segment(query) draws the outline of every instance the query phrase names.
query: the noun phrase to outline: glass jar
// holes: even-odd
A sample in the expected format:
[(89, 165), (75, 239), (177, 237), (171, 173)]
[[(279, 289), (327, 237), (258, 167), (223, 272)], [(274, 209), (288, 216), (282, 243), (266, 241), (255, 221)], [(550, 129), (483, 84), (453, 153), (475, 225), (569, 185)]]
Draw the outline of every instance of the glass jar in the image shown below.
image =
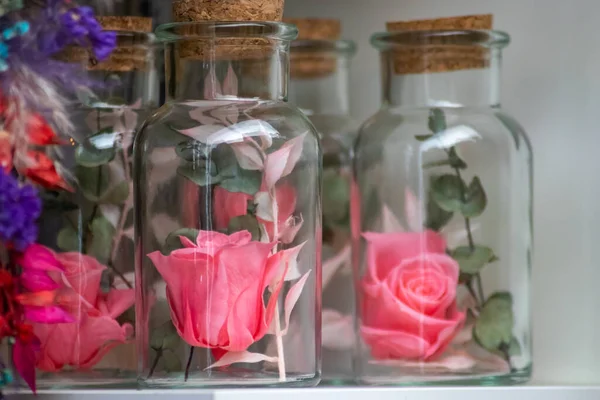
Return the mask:
[(296, 40), (291, 45), (291, 63), (290, 102), (301, 109), (310, 120), (320, 134), (323, 151), (323, 238), (322, 262), (323, 270), (322, 288), (323, 292), (322, 331), (323, 383), (342, 384), (353, 379), (352, 356), (354, 333), (352, 318), (355, 300), (353, 294), (354, 289), (351, 264), (350, 227), (350, 204), (351, 150), (359, 125), (350, 117), (349, 102), (349, 66), (356, 49), (354, 42), (341, 40)]
[(286, 103), (290, 44), (298, 31), (291, 25), (264, 22), (199, 22), (168, 24), (157, 28), (157, 36), (166, 42), (167, 103), (145, 122), (135, 141), (135, 168), (136, 274), (137, 290), (136, 305), (140, 387), (314, 386), (320, 379), (320, 245), (321, 151), (316, 133), (303, 114)]
[(365, 384), (509, 384), (527, 381), (531, 375), (530, 276), (532, 257), (532, 153), (529, 140), (517, 122), (501, 110), (499, 100), (500, 56), (510, 37), (500, 31), (466, 31), (384, 32), (373, 37), (372, 44), (381, 51), (384, 107), (361, 128), (356, 146), (352, 203), (354, 258), (358, 294), (357, 333), (361, 339), (356, 361), (358, 381)]
[(40, 192), (43, 202), (43, 213), (39, 222), (40, 230), (39, 243), (51, 249), (65, 273), (53, 277), (60, 285), (58, 303), (68, 310), (74, 322), (56, 324), (34, 323), (34, 333), (40, 340), (40, 356), (37, 362), (37, 380), (39, 390), (83, 387), (130, 386), (136, 383), (136, 357), (134, 339), (134, 273), (132, 155), (134, 133), (146, 116), (158, 106), (153, 36), (144, 32), (116, 32), (118, 46), (108, 59), (100, 63), (93, 60), (88, 64), (87, 50), (74, 48), (61, 56), (73, 62), (84, 62), (88, 68), (87, 79), (93, 82), (94, 90), (78, 93), (79, 99), (71, 104), (70, 122), (75, 127), (73, 136), (66, 138), (59, 135), (55, 145), (31, 151), (36, 162), (26, 174), (40, 185)]

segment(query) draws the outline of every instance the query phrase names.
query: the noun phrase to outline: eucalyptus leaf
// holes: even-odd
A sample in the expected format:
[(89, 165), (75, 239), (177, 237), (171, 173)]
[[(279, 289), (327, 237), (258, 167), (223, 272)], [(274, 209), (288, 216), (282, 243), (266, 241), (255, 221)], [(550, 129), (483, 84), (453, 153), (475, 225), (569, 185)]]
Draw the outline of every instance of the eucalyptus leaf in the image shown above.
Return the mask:
[(449, 164), (452, 168), (459, 169), (466, 169), (467, 165), (465, 161), (461, 159), (456, 150), (454, 147), (449, 150), (448, 158), (449, 162)]
[(498, 292), (491, 296), (484, 304), (478, 318), (475, 323), (473, 330), (473, 335), (477, 342), (483, 347), (491, 351), (499, 350), (502, 347), (510, 346), (513, 339), (512, 331), (514, 327), (513, 302), (511, 294), (507, 292)]
[(460, 211), (463, 205), (462, 197), (465, 190), (465, 183), (458, 176), (447, 174), (438, 177), (433, 180), (431, 188), (431, 197), (442, 210), (450, 212)]
[(442, 209), (432, 198), (432, 193), (430, 192), (428, 197), (427, 206), (427, 216), (425, 224), (427, 228), (435, 231), (439, 231), (450, 222), (454, 215), (453, 212)]
[(101, 264), (107, 264), (110, 258), (112, 241), (115, 233), (115, 229), (111, 222), (103, 216), (101, 215), (95, 218), (91, 223), (89, 228), (90, 230), (89, 242), (86, 244), (88, 253), (96, 258)]
[(128, 181), (123, 181), (115, 186), (107, 195), (102, 198), (102, 203), (120, 205), (126, 202), (129, 197), (130, 193), (130, 186)]
[(510, 344), (508, 346), (508, 355), (512, 357), (514, 357), (522, 355), (522, 349), (520, 344), (517, 338), (513, 337), (511, 340)]
[(177, 168), (177, 173), (180, 175), (190, 180), (199, 186), (207, 186), (218, 183), (222, 180), (217, 174), (217, 170), (214, 162), (210, 161), (209, 170), (204, 163), (186, 163)]
[(493, 250), (487, 247), (481, 246), (476, 246), (472, 249), (466, 245), (462, 247), (459, 247), (452, 251), (451, 256), (458, 262), (462, 273), (474, 275), (480, 272), (482, 268), (491, 262), (495, 259), (495, 257)]
[(179, 358), (174, 352), (170, 351), (164, 351), (162, 355), (163, 360), (164, 364), (164, 368), (166, 372), (177, 372), (182, 371), (182, 364)]
[(250, 232), (253, 240), (259, 241), (261, 232), (259, 224), (255, 217), (251, 215), (243, 215), (231, 219), (228, 226), (228, 233), (231, 234), (241, 231), (246, 230)]
[(447, 129), (446, 118), (444, 112), (438, 108), (434, 108), (430, 110), (428, 122), (429, 129), (434, 133), (439, 133)]
[(347, 219), (349, 213), (350, 191), (350, 185), (347, 178), (340, 175), (337, 170), (326, 170), (323, 174), (323, 190), (322, 203), (323, 217), (325, 220), (333, 223), (340, 222)]
[(163, 254), (167, 255), (174, 251), (183, 248), (180, 237), (182, 236), (187, 238), (195, 244), (199, 233), (198, 229), (187, 228), (183, 228), (174, 231), (169, 234), (165, 240), (163, 248)]
[(416, 135), (415, 138), (417, 141), (422, 142), (423, 142), (433, 137), (435, 135), (431, 134), (426, 134), (428, 135)]
[(178, 334), (176, 329), (171, 321), (168, 321), (156, 329), (153, 330), (150, 342), (150, 347), (156, 350), (175, 350), (179, 345), (181, 340)]
[(106, 166), (101, 166), (89, 168), (80, 165), (76, 167), (75, 174), (80, 188), (85, 198), (93, 202), (98, 202), (106, 193), (109, 187), (110, 173)]
[(107, 128), (86, 139), (86, 143), (78, 145), (75, 151), (75, 160), (77, 164), (86, 167), (97, 167), (108, 163), (114, 159), (116, 155), (116, 142), (119, 135), (114, 132), (113, 128)]
[(57, 236), (57, 245), (62, 251), (69, 252), (76, 251), (80, 251), (80, 247), (81, 241), (80, 236), (76, 230), (69, 225), (62, 228), (59, 232)]
[(210, 154), (211, 150), (210, 146), (209, 146), (198, 141), (188, 140), (190, 141), (185, 141), (178, 144), (175, 149), (177, 156), (188, 162), (193, 162), (197, 163), (201, 160), (205, 160)]
[(475, 176), (469, 185), (466, 191), (465, 198), (465, 203), (461, 206), (461, 211), (464, 216), (468, 218), (472, 218), (480, 216), (484, 211), (487, 205), (487, 197), (484, 189), (481, 183), (480, 178)]
[(255, 195), (260, 189), (262, 181), (262, 175), (260, 171), (246, 170), (236, 167), (235, 169), (231, 168), (226, 169), (219, 175), (221, 178), (220, 186), (224, 189), (230, 192), (236, 192), (245, 193), (251, 195)]

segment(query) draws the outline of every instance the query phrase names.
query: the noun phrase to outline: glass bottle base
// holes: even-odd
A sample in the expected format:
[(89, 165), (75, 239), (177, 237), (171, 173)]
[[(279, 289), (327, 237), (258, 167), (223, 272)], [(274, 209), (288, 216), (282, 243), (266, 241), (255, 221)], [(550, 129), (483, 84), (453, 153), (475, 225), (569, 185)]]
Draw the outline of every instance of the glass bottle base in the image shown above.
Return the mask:
[(288, 375), (285, 381), (280, 381), (278, 375), (269, 373), (258, 374), (254, 372), (250, 374), (235, 374), (229, 373), (214, 373), (201, 377), (192, 377), (185, 382), (183, 373), (171, 374), (167, 376), (153, 379), (138, 379), (138, 389), (186, 389), (249, 388), (272, 387), (314, 387), (318, 385), (321, 379), (319, 375)]
[(59, 373), (38, 373), (36, 384), (38, 391), (77, 390), (104, 389), (137, 389), (136, 373), (132, 371), (127, 372), (111, 370), (94, 370), (92, 371), (62, 371)]
[(446, 375), (442, 374), (435, 375), (431, 374), (424, 375), (408, 374), (393, 376), (374, 376), (364, 376), (357, 379), (357, 384), (361, 385), (376, 386), (481, 386), (503, 386), (523, 384), (527, 382), (531, 379), (532, 367), (530, 366), (510, 373), (494, 374), (484, 374), (476, 375), (472, 373), (461, 375), (455, 373)]

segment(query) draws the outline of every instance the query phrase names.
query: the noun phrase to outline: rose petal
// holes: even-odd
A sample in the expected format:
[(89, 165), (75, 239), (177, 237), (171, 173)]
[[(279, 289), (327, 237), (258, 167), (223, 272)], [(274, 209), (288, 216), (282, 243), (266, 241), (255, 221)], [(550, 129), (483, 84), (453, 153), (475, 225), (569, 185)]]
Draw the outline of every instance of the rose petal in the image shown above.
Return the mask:
[(302, 215), (299, 216), (299, 222), (297, 217), (291, 216), (287, 219), (284, 225), (280, 231), (279, 238), (283, 244), (287, 244), (292, 243), (295, 239), (295, 238), (302, 227), (304, 221)]
[(263, 354), (257, 353), (252, 353), (245, 351), (239, 352), (229, 352), (223, 355), (218, 361), (211, 365), (205, 369), (217, 368), (216, 367), (226, 366), (237, 363), (257, 363), (265, 361), (270, 362), (277, 362), (277, 357), (269, 357)]
[(273, 202), (271, 197), (268, 192), (258, 192), (254, 198), (254, 203), (256, 206), (256, 216), (261, 219), (265, 221), (272, 222), (274, 221), (273, 208)]

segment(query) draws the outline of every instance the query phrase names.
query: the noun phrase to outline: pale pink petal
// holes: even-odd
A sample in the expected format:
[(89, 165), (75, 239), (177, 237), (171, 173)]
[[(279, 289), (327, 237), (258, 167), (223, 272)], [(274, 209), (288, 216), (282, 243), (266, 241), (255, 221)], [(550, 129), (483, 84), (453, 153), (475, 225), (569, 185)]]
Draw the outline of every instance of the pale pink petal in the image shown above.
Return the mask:
[(271, 196), (268, 192), (258, 192), (254, 198), (254, 203), (257, 207), (256, 208), (256, 216), (264, 221), (270, 222), (274, 222), (273, 207), (273, 202)]
[(382, 209), (382, 217), (383, 231), (384, 233), (405, 232), (405, 229), (396, 217), (392, 210), (385, 204)]
[(322, 287), (325, 288), (331, 280), (338, 270), (344, 266), (349, 264), (351, 260), (351, 248), (349, 244), (348, 244), (334, 256), (324, 261), (322, 265)]
[(134, 289), (114, 289), (109, 291), (106, 298), (106, 304), (108, 311), (108, 315), (113, 318), (118, 318), (122, 314), (133, 306), (135, 302), (135, 293)]
[(118, 224), (120, 218), (121, 212), (121, 207), (116, 205), (104, 204), (99, 206), (103, 217), (104, 217), (110, 222), (112, 226), (116, 228)]
[(305, 242), (290, 249), (282, 250), (271, 256), (268, 260), (269, 264), (268, 268), (273, 268), (273, 276), (269, 286), (270, 290), (273, 291), (273, 288), (278, 286), (280, 282), (294, 280), (299, 278), (302, 276), (298, 268), (297, 258), (298, 258), (300, 252), (306, 243)]
[(286, 142), (280, 149), (268, 155), (265, 167), (265, 181), (267, 188), (271, 188), (282, 178), (290, 174), (301, 156), (303, 147), (303, 143), (307, 133), (305, 133), (297, 137)]
[(291, 287), (288, 292), (286, 296), (284, 305), (285, 309), (284, 319), (285, 323), (285, 327), (279, 335), (282, 336), (286, 335), (288, 331), (290, 318), (293, 310), (295, 306), (310, 275), (311, 271), (308, 271), (302, 278)]
[(477, 360), (466, 352), (462, 350), (460, 351), (455, 351), (445, 354), (441, 358), (434, 361), (421, 361), (399, 360), (376, 360), (372, 362), (373, 364), (389, 366), (390, 367), (398, 367), (419, 368), (422, 373), (434, 373), (442, 371), (444, 372), (451, 371), (449, 372), (467, 371), (472, 369), (477, 364)]
[(354, 344), (354, 330), (353, 319), (351, 315), (344, 315), (332, 309), (323, 309), (322, 314), (322, 344), (323, 348), (340, 351), (352, 349)]
[(474, 342), (470, 342), (466, 345), (465, 349), (471, 357), (472, 356), (476, 361), (478, 366), (485, 370), (493, 371), (501, 373), (506, 373), (510, 372), (511, 367), (509, 363), (503, 358), (486, 350)]
[(76, 320), (66, 311), (60, 307), (56, 306), (52, 306), (50, 307), (24, 307), (25, 320), (35, 323), (54, 324), (65, 323), (70, 323)]
[[(238, 79), (230, 64), (229, 66), (223, 84), (222, 93), (223, 95), (236, 96), (238, 95)], [(238, 121), (232, 121), (233, 124)]]
[(241, 143), (235, 143), (231, 145), (237, 160), (241, 168), (248, 170), (262, 170), (264, 167), (264, 162), (263, 157), (260, 151), (253, 145), (247, 142), (243, 142)]
[(21, 340), (17, 340), (13, 347), (13, 354), (12, 358), (15, 369), (30, 388), (35, 395), (36, 392), (36, 375), (35, 371), (36, 357), (35, 350), (32, 344), (24, 344)]
[(183, 247), (184, 246), (186, 248), (194, 248), (198, 245), (185, 236), (179, 236), (180, 241)]
[[(124, 128), (124, 132), (129, 133), (135, 132), (136, 129), (138, 124), (138, 113), (134, 111), (130, 108), (126, 108), (123, 110)], [(124, 148), (128, 148), (128, 146), (123, 146)]]
[(221, 86), (217, 78), (215, 70), (212, 66), (209, 72), (204, 81), (204, 99), (215, 99), (223, 93)]
[(207, 145), (215, 135), (224, 130), (224, 125), (201, 125), (196, 127), (182, 130), (178, 130), (178, 132), (190, 138), (198, 141)]
[(129, 106), (127, 108), (135, 110), (138, 110), (142, 108), (142, 99), (140, 98), (139, 97), (136, 101)]
[(424, 225), (423, 216), (423, 208), (421, 202), (409, 188), (405, 188), (405, 216), (409, 231), (418, 232), (422, 230)]
[(219, 367), (226, 366), (238, 363), (257, 363), (265, 361), (270, 362), (277, 362), (277, 357), (269, 357), (263, 354), (256, 353), (252, 353), (245, 351), (239, 352), (229, 352), (225, 354), (215, 363), (205, 369), (209, 369)]
[(425, 340), (421, 336), (400, 331), (380, 329), (363, 326), (361, 329), (361, 335), (366, 344), (370, 347), (373, 358), (381, 360), (394, 359), (420, 359), (430, 349), (431, 345)]
[(279, 238), (282, 243), (287, 244), (292, 243), (295, 239), (295, 238), (302, 227), (304, 220), (301, 214), (299, 218), (292, 216), (289, 217), (284, 224), (284, 225), (280, 230)]

